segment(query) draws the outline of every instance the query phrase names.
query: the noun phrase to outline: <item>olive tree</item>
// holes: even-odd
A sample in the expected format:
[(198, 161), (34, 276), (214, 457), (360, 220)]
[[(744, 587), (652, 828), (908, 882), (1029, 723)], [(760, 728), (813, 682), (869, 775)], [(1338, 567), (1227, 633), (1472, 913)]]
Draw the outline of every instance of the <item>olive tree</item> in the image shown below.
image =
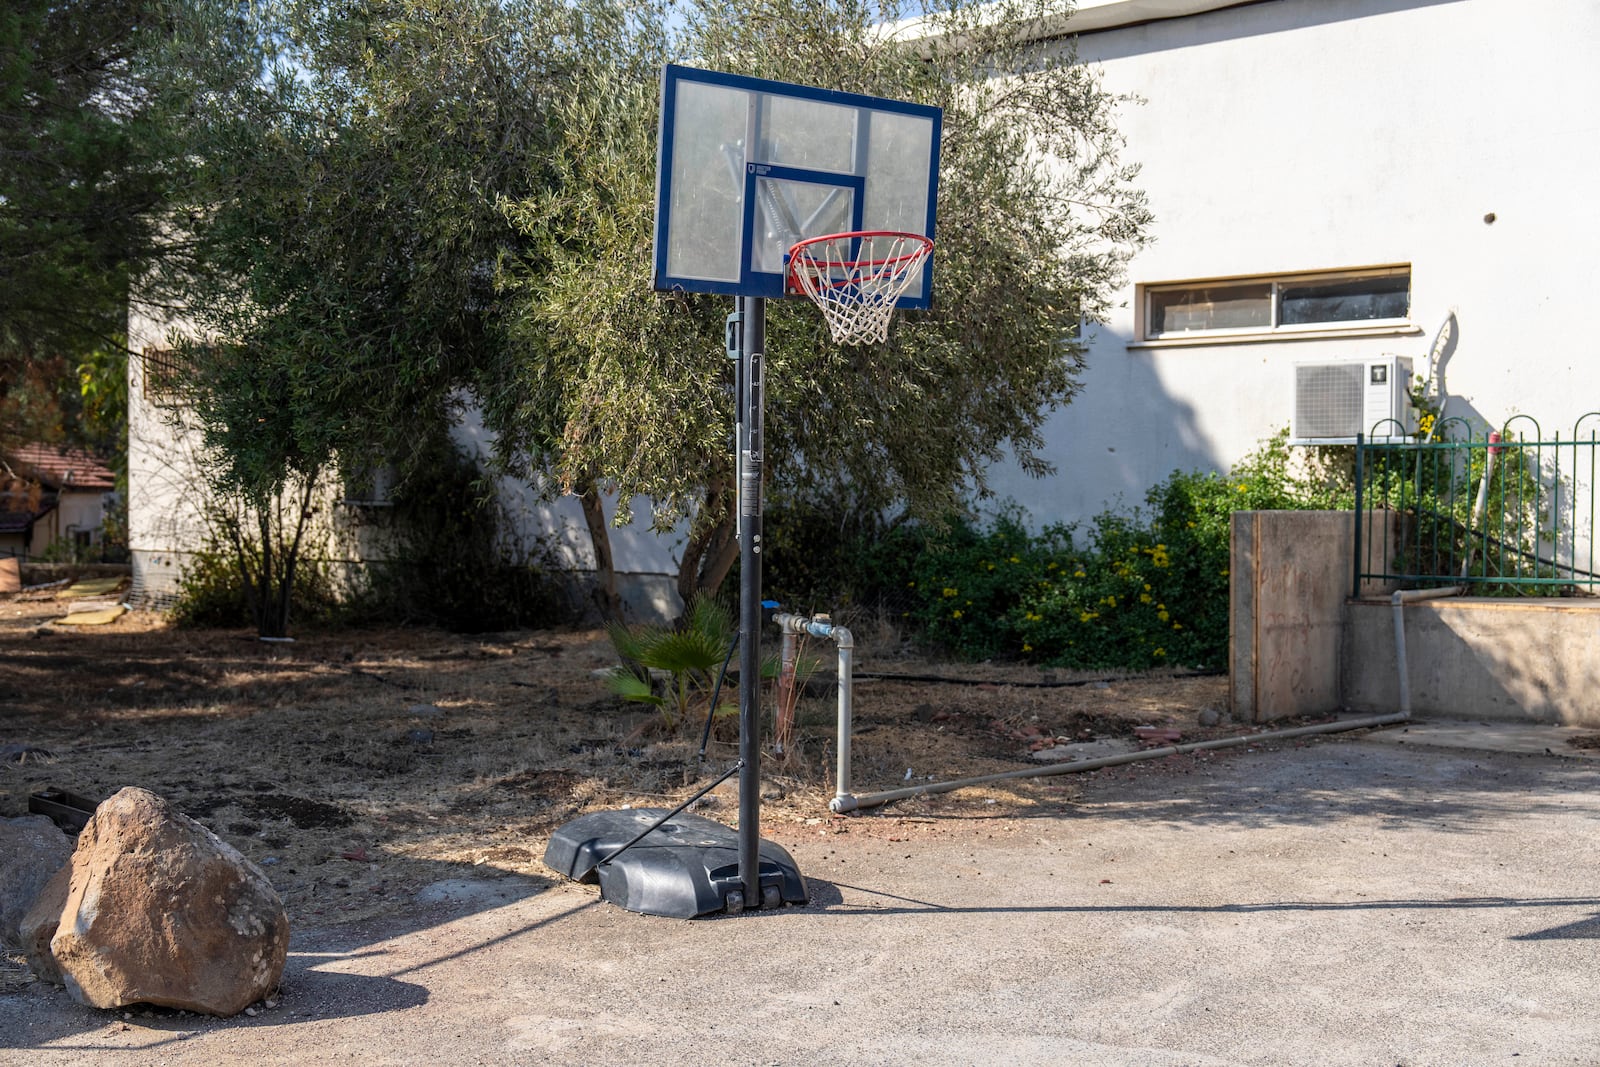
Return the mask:
[(985, 491), (985, 469), (1009, 456), (1035, 475), (1049, 472), (1038, 452), (1043, 419), (1077, 393), (1084, 356), (1077, 329), (1102, 314), (1151, 221), (1132, 168), (1120, 162), (1115, 99), (1067, 48), (1036, 45), (1037, 30), (1071, 11), (1055, 0), (957, 0), (911, 13), (847, 0), (689, 0), (671, 9), (628, 8), (577, 79), (551, 101), (551, 177), (547, 186), (506, 206), (531, 255), (503, 262), (508, 338), (479, 378), (489, 417), (508, 453), (523, 451), (583, 497), (602, 572), (609, 560), (600, 494), (650, 500), (657, 528), (690, 523), (677, 585), (686, 601), (719, 585), (736, 557), (730, 464), (731, 372), (722, 348), (727, 298), (651, 293), (650, 286), (659, 67), (665, 60), (939, 106), (944, 110), (933, 309), (900, 314), (886, 345), (854, 348), (832, 344), (813, 308), (791, 302), (772, 303), (767, 337), (768, 477), (782, 490), (842, 489), (855, 506), (933, 516)]
[(97, 429), (78, 392), (80, 360), (96, 369), (116, 364), (124, 354), (129, 278), (162, 251), (161, 206), (166, 193), (187, 162), (177, 150), (179, 118), (168, 108), (167, 72), (149, 62), (163, 32), (171, 0), (8, 0), (0, 17), (0, 337), (0, 448), (28, 439), (74, 437), (103, 449), (121, 444)]
[[(244, 519), (226, 526), (250, 584), (259, 586), (262, 631), (281, 632), (317, 485), (342, 472), (383, 464), (425, 464), (473, 372), (499, 338), (495, 264), (518, 238), (497, 203), (500, 197), (525, 197), (542, 179), (541, 86), (558, 74), (533, 42), (554, 36), (560, 7), (479, 0), (344, 5), (310, 0), (267, 0), (244, 9), (196, 4), (194, 23), (244, 20), (247, 28), (233, 37), (255, 51), (252, 76), (199, 84), (189, 151), (199, 164), (180, 194), (183, 252), (164, 261), (164, 285), (187, 294), (183, 417), (204, 435), (207, 479), (221, 499), (242, 502)], [(204, 72), (209, 34), (194, 31), (175, 37), (171, 62)]]

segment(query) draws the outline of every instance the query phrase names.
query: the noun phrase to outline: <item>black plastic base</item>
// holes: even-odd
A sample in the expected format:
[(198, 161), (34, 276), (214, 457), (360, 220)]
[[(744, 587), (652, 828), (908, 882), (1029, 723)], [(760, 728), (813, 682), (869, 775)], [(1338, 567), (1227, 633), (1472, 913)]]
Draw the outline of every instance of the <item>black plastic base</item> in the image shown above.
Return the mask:
[(567, 823), (552, 834), (543, 858), (547, 867), (583, 883), (599, 883), (602, 898), (633, 912), (679, 918), (807, 902), (806, 885), (791, 856), (782, 847), (764, 840), (759, 845), (760, 900), (746, 900), (738, 869), (738, 832), (702, 816), (678, 814), (608, 864), (597, 866), (598, 862), (631, 840), (669, 809), (646, 808), (591, 813)]

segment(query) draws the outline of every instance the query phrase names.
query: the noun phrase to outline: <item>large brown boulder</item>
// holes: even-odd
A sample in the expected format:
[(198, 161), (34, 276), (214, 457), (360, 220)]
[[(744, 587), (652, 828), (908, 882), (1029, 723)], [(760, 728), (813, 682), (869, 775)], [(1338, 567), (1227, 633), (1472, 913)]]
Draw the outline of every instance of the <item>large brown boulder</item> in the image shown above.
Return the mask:
[[(284, 906), (264, 874), (232, 847), (149, 791), (128, 787), (101, 804), (83, 832), (68, 868), (69, 882), (48, 949), (69, 992), (83, 1004), (106, 1009), (146, 1003), (223, 1016), (234, 1014), (276, 989), (286, 960), (289, 932)], [(37, 937), (43, 917), (30, 913), (25, 920)], [(37, 973), (51, 978), (41, 961), (29, 957)], [(48, 910), (52, 886), (42, 892), (39, 904)]]
[(0, 819), (0, 944), (12, 947), (20, 947), (20, 925), (25, 915), (48, 881), (65, 866), (73, 850), (73, 841), (44, 815), (32, 815), (16, 818)]

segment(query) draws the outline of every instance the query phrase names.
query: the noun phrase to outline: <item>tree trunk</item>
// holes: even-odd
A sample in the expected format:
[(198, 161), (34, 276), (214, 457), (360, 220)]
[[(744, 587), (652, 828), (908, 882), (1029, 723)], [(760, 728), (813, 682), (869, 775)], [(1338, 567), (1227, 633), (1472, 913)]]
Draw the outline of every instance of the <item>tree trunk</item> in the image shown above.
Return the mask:
[(580, 503), (594, 554), (596, 583), (594, 590), (595, 603), (604, 622), (623, 621), (621, 598), (618, 594), (614, 562), (609, 536), (609, 529), (598, 488), (592, 482), (580, 493)]
[(272, 614), (261, 630), (261, 636), (287, 637), (292, 606), (294, 586), (304, 535), (312, 513), (312, 502), (318, 479), (315, 474), (306, 478), (295, 507), (295, 526), (292, 536), (285, 539), (284, 523), (281, 511), (282, 499), (280, 493), (277, 502), (280, 509), (276, 526), (276, 533), (281, 542), (278, 553), (279, 567)]
[(263, 503), (257, 514), (261, 556), (260, 574), (260, 591), (257, 603), (256, 619), (258, 635), (264, 637), (278, 637), (285, 636), (274, 623), (277, 613), (281, 563), (278, 559), (272, 535), (273, 518), (270, 507), (278, 502), (275, 496), (269, 503)]
[(685, 546), (677, 578), (677, 592), (686, 605), (698, 596), (715, 595), (738, 557), (737, 525), (726, 479), (718, 477), (712, 480), (707, 490), (703, 515), (718, 516), (714, 522), (693, 535)]

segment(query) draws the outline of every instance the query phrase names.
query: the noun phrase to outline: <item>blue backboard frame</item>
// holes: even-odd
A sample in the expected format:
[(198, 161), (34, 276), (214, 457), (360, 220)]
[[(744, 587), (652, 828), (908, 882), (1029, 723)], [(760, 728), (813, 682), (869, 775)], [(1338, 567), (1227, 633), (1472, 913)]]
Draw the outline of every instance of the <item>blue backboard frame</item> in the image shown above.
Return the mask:
[[(897, 229), (934, 237), (942, 114), (936, 107), (671, 64), (663, 70), (657, 168), (657, 209), (653, 254), (653, 287), (658, 290), (779, 298), (786, 296), (784, 273), (771, 244), (846, 230)], [(714, 164), (699, 180), (721, 185), (728, 210), (719, 216), (712, 207), (712, 224), (740, 228), (722, 235), (723, 248), (716, 270), (675, 269), (669, 253), (688, 237), (673, 228), (674, 181), (685, 182), (689, 177), (675, 170), (674, 152), (679, 150), (680, 99), (687, 89), (693, 93), (699, 86), (748, 96), (742, 139), (720, 146), (728, 165)], [(803, 166), (770, 157), (782, 154), (784, 128), (763, 128), (761, 103), (765, 98), (850, 109), (856, 116), (849, 165)], [(920, 155), (911, 161), (918, 173), (894, 186), (911, 192), (910, 218), (902, 205), (893, 226), (874, 221), (886, 210), (868, 200), (874, 166), (905, 165), (873, 154), (874, 114), (917, 131), (927, 124), (927, 173), (920, 172)], [(812, 217), (774, 226), (770, 195), (765, 208), (758, 194), (764, 181), (769, 195), (781, 187), (828, 190)], [(930, 307), (934, 272), (931, 261), (922, 271), (920, 282), (896, 303), (908, 309)], [(733, 189), (733, 167), (743, 169), (743, 188)], [(738, 96), (723, 94), (728, 103), (737, 104)]]

